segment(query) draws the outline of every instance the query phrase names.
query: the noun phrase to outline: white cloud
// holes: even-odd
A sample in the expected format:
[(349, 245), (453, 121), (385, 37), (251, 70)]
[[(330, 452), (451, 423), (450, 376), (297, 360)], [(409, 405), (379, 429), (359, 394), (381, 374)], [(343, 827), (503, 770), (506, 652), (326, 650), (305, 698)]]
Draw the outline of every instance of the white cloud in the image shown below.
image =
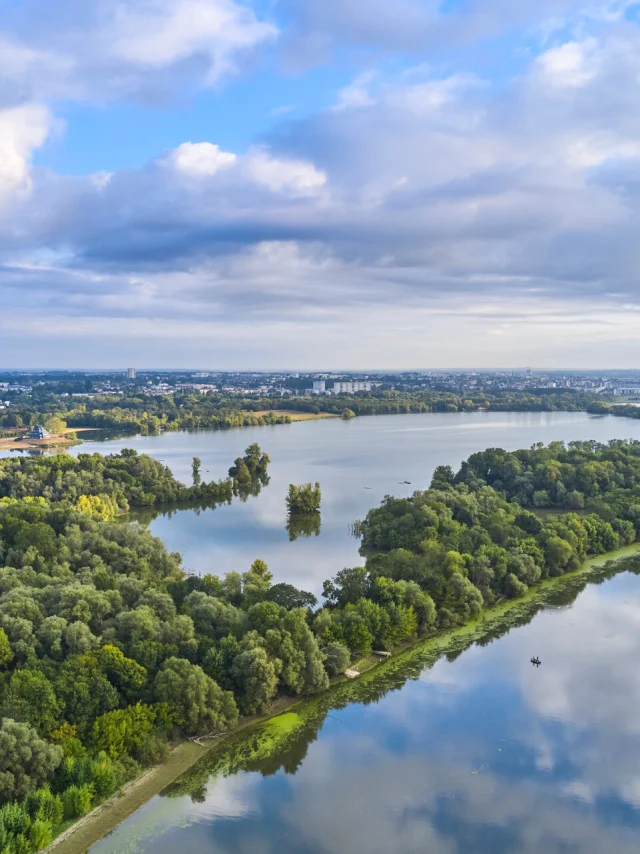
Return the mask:
[(595, 52), (597, 45), (596, 39), (588, 39), (583, 42), (569, 42), (553, 48), (542, 54), (536, 61), (543, 81), (552, 87), (561, 88), (574, 88), (583, 87), (598, 75), (598, 59)]
[(245, 162), (247, 172), (252, 180), (274, 192), (285, 192), (295, 196), (315, 196), (327, 184), (327, 176), (311, 163), (300, 160), (273, 157), (265, 150), (258, 148), (253, 148), (246, 157)]
[(212, 177), (221, 170), (229, 168), (235, 164), (238, 157), (232, 153), (222, 151), (217, 145), (207, 142), (194, 143), (190, 142), (185, 142), (172, 151), (167, 160), (174, 168), (188, 175), (199, 177)]
[(160, 67), (172, 64), (188, 56), (205, 53), (211, 62), (207, 77), (209, 83), (216, 82), (221, 75), (235, 70), (235, 55), (275, 36), (277, 31), (272, 25), (259, 21), (250, 9), (230, 0), (140, 0), (117, 6), (113, 22), (113, 53), (128, 62), (141, 66)]
[(4, 198), (17, 191), (27, 191), (30, 187), (30, 162), (33, 151), (42, 145), (47, 137), (52, 123), (50, 115), (46, 107), (32, 105), (0, 111), (0, 205)]
[(57, 0), (55, 14), (48, 0), (26, 0), (16, 8), (5, 10), (0, 31), (0, 104), (28, 100), (53, 99), (103, 101), (123, 98), (157, 102), (196, 85), (215, 85), (226, 75), (237, 73), (248, 54), (279, 35), (276, 26), (258, 17), (250, 7), (236, 0), (95, 0), (89, 4), (81, 0)]

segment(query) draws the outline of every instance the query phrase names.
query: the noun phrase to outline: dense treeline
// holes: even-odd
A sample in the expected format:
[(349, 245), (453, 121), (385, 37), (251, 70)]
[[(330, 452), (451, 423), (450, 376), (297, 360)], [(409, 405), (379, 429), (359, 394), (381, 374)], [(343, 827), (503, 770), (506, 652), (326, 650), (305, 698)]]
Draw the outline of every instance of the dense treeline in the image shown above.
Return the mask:
[[(235, 725), (239, 714), (263, 713), (277, 695), (298, 696), (319, 692), (356, 657), (463, 623), (497, 601), (520, 596), (541, 579), (577, 569), (588, 554), (600, 554), (636, 540), (640, 524), (640, 443), (613, 442), (606, 446), (585, 442), (508, 453), (497, 448), (473, 456), (455, 473), (448, 467), (437, 468), (430, 488), (407, 499), (388, 498), (362, 522), (363, 545), (370, 550), (365, 566), (342, 570), (324, 585), (325, 604), (317, 611), (315, 597), (288, 584), (275, 584), (266, 563), (257, 559), (247, 572), (223, 576), (186, 576), (176, 555), (140, 526), (106, 521), (108, 507), (78, 508), (59, 491), (46, 496), (38, 476), (32, 495), (0, 498), (0, 852), (12, 854), (35, 851), (47, 843), (59, 821), (80, 816), (146, 765), (163, 758), (171, 738), (223, 731)], [(254, 447), (231, 468), (241, 478), (265, 471), (269, 459)], [(580, 492), (585, 506), (578, 512), (535, 514), (529, 507), (566, 508), (579, 501)]]
[(148, 434), (164, 430), (193, 429), (228, 429), (238, 427), (288, 423), (292, 420), (289, 415), (272, 411), (282, 409), (313, 414), (326, 413), (343, 416), (346, 411), (360, 416), (371, 415), (438, 412), (469, 412), (481, 410), (510, 411), (583, 411), (596, 400), (594, 394), (573, 390), (538, 389), (526, 392), (506, 390), (498, 394), (473, 391), (458, 394), (440, 391), (376, 391), (332, 397), (270, 397), (260, 398), (221, 394), (204, 395), (180, 392), (170, 395), (152, 395), (132, 393), (127, 396), (100, 396), (84, 399), (63, 398), (53, 395), (45, 398), (27, 400), (0, 414), (0, 429), (10, 430), (38, 423), (49, 425), (54, 433), (56, 426), (107, 428)]
[[(428, 594), (433, 605), (413, 606), (419, 623), (444, 627), (462, 623), (497, 601), (519, 596), (540, 580), (577, 569), (588, 555), (601, 554), (636, 541), (640, 527), (640, 443), (615, 441), (606, 446), (593, 442), (559, 443), (511, 453), (495, 448), (472, 456), (455, 475), (449, 466), (437, 468), (429, 491), (415, 493), (411, 499), (386, 498), (381, 507), (371, 511), (361, 525), (364, 546), (377, 551), (367, 559), (366, 568), (346, 570), (325, 586), (325, 594), (334, 608), (333, 621), (354, 620), (354, 611), (370, 609), (370, 600), (385, 602), (388, 584), (412, 585), (412, 593), (394, 588), (394, 602), (407, 606), (411, 595)], [(537, 515), (526, 508), (576, 508), (582, 513)], [(340, 637), (340, 625), (336, 633), (330, 625), (327, 636)], [(371, 625), (364, 625), (370, 635), (377, 639)], [(359, 629), (367, 644), (372, 639)]]
[(255, 483), (268, 482), (267, 471), (269, 459), (256, 443), (245, 451), (245, 456), (236, 460), (227, 479), (217, 482), (201, 483), (200, 479), (191, 486), (186, 486), (178, 481), (168, 467), (149, 456), (125, 449), (118, 454), (108, 456), (81, 454), (76, 458), (63, 454), (33, 458), (12, 458), (0, 460), (0, 497), (15, 498), (42, 497), (50, 501), (67, 501), (88, 512), (109, 513), (112, 517), (131, 508), (181, 502), (219, 503), (231, 500), (234, 495)]
[(615, 416), (636, 419), (640, 419), (640, 406), (632, 404), (613, 404), (603, 401), (594, 401), (587, 407), (587, 411), (592, 414), (600, 414), (598, 415), (610, 414)]

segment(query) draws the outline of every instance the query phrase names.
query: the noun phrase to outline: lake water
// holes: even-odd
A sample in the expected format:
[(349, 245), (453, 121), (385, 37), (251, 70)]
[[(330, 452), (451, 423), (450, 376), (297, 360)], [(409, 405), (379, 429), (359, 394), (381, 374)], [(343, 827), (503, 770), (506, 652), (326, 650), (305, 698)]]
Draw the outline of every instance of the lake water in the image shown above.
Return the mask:
[[(162, 539), (170, 550), (181, 552), (187, 569), (223, 575), (230, 570), (245, 571), (257, 557), (267, 561), (277, 581), (285, 581), (317, 594), (322, 590), (322, 582), (344, 567), (362, 564), (358, 540), (351, 535), (350, 527), (388, 494), (404, 496), (428, 487), (435, 467), (443, 463), (456, 467), (471, 454), (489, 447), (526, 448), (539, 441), (586, 439), (640, 438), (640, 421), (610, 417), (595, 417), (582, 413), (473, 413), (365, 417), (347, 421), (335, 419), (217, 432), (175, 433), (102, 442), (88, 441), (71, 452), (116, 452), (127, 446), (165, 461), (182, 481), (190, 482), (192, 457), (200, 456), (204, 480), (224, 478), (231, 463), (250, 443), (257, 442), (271, 457), (271, 483), (256, 497), (206, 511), (180, 510), (158, 516), (150, 524), (151, 531)], [(290, 483), (320, 482), (323, 491), (321, 535), (290, 541), (287, 532), (285, 498)], [(145, 521), (155, 513), (139, 515)]]
[[(241, 762), (226, 776), (208, 774), (211, 761), (141, 808), (108, 837), (90, 849), (91, 854), (175, 854), (344, 854), (638, 854), (640, 841), (640, 577), (625, 571), (599, 585), (590, 583), (579, 595), (554, 592), (552, 602), (524, 625), (473, 646), (450, 660), (443, 656), (432, 666), (410, 663), (394, 675), (366, 685), (352, 682), (345, 691), (360, 691), (360, 696), (336, 697), (268, 759)], [(536, 653), (543, 661), (537, 670), (528, 661)], [(238, 740), (235, 755), (251, 749)]]

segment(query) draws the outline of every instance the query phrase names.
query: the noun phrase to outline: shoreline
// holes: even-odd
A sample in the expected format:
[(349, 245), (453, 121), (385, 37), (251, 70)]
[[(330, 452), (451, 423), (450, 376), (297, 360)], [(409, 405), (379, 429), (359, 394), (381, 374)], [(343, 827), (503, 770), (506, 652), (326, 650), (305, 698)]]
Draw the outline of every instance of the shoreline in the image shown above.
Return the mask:
[(326, 691), (308, 698), (281, 698), (267, 714), (242, 719), (237, 726), (209, 743), (198, 744), (187, 738), (174, 746), (164, 762), (147, 770), (126, 784), (121, 791), (105, 801), (60, 834), (44, 851), (59, 854), (82, 854), (114, 830), (140, 808), (223, 744), (250, 728), (274, 720), (297, 705), (310, 706), (327, 700), (341, 691), (357, 691), (359, 685), (366, 686), (404, 666), (414, 663), (423, 666), (438, 659), (447, 652), (462, 651), (482, 636), (503, 626), (502, 620), (508, 617), (525, 618), (533, 616), (528, 612), (548, 603), (548, 595), (577, 584), (588, 583), (590, 577), (606, 566), (640, 554), (640, 541), (619, 550), (590, 558), (577, 571), (545, 580), (518, 599), (508, 600), (482, 612), (475, 620), (455, 628), (444, 630), (429, 637), (412, 641), (395, 648), (388, 659), (367, 656), (351, 666), (361, 674), (352, 681), (343, 676), (337, 677)]
[(93, 428), (81, 427), (79, 428), (67, 428), (59, 433), (52, 434), (45, 439), (29, 439), (25, 437), (12, 437), (0, 439), (0, 450), (10, 450), (18, 451), (33, 450), (52, 451), (58, 449), (62, 450), (82, 443), (82, 440), (75, 438), (70, 438), (68, 434), (74, 434), (102, 429), (103, 428)]

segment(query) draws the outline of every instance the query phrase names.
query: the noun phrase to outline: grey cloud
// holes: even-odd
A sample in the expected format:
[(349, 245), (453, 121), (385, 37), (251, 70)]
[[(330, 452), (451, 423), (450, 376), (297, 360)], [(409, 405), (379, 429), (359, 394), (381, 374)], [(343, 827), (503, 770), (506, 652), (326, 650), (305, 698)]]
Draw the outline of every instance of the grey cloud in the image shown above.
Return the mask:
[(363, 47), (433, 57), (453, 48), (471, 44), (517, 27), (528, 26), (534, 28), (564, 25), (566, 16), (603, 10), (607, 4), (593, 0), (542, 0), (534, 4), (526, 0), (469, 0), (464, 3), (448, 5), (438, 0), (402, 0), (393, 4), (380, 0), (280, 0), (279, 8), (294, 22), (292, 28), (285, 33), (285, 48), (290, 64), (303, 67), (323, 60), (340, 46)]

